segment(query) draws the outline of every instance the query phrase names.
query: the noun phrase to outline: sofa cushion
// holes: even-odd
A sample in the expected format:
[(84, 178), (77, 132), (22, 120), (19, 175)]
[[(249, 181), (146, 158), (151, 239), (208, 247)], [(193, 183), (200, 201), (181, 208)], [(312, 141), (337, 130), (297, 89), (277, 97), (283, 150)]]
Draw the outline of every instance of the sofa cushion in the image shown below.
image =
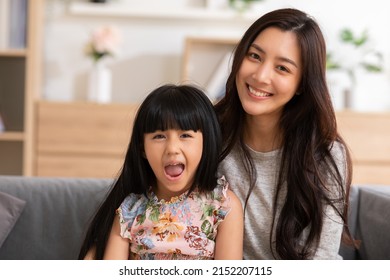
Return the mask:
[(0, 176), (0, 190), (27, 202), (24, 210), (14, 228), (0, 249), (0, 259), (21, 259), (54, 260), (77, 259), (81, 244), (87, 227), (94, 213), (105, 197), (112, 183), (112, 179), (62, 178), (54, 178), (7, 176)]
[(3, 243), (14, 226), (23, 210), (26, 203), (25, 201), (17, 198), (6, 193), (0, 192), (0, 249)]
[(357, 238), (361, 240), (361, 243), (359, 251), (359, 258), (373, 260), (386, 260), (390, 259), (390, 244), (389, 240), (390, 226), (390, 186), (360, 186), (359, 205), (358, 223), (357, 232)]

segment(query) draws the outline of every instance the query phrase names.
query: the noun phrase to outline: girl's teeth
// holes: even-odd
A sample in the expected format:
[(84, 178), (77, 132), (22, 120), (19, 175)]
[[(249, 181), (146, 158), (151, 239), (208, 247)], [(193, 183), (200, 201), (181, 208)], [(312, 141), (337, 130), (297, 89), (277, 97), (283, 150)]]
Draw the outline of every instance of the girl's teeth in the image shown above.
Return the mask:
[(258, 97), (265, 97), (270, 96), (270, 94), (263, 92), (257, 91), (250, 87), (249, 86), (249, 91), (254, 95)]

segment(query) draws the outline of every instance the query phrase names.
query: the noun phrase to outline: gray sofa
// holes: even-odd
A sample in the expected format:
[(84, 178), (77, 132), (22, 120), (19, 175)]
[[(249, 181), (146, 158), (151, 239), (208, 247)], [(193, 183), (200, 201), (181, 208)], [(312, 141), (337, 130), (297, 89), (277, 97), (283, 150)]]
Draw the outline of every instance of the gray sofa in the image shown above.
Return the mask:
[(0, 191), (26, 201), (24, 208), (19, 217), (0, 248), (0, 259), (32, 259), (43, 260), (58, 259), (62, 260), (71, 259), (77, 259), (83, 236), (90, 219), (109, 189), (113, 180), (105, 179), (48, 178), (8, 176), (0, 176)]
[[(76, 259), (78, 254), (85, 231), (90, 219), (107, 193), (112, 183), (111, 179), (45, 178), (9, 176), (0, 176), (0, 192), (3, 196), (0, 200), (0, 235), (4, 235), (2, 241), (0, 237), (0, 259), (36, 259), (40, 260), (59, 259)], [(355, 186), (351, 193), (351, 213), (350, 222), (352, 231), (361, 241), (361, 246), (359, 251), (342, 246), (339, 253), (346, 259), (390, 259), (390, 187), (373, 187)]]

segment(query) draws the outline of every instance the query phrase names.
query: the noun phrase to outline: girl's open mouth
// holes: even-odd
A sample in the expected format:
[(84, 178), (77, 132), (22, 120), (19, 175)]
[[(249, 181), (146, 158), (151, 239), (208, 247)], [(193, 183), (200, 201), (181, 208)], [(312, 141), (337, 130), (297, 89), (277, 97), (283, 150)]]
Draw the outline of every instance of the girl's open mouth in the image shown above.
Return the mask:
[(165, 173), (170, 177), (176, 177), (180, 176), (183, 172), (185, 168), (184, 164), (179, 163), (177, 164), (170, 164), (164, 167)]

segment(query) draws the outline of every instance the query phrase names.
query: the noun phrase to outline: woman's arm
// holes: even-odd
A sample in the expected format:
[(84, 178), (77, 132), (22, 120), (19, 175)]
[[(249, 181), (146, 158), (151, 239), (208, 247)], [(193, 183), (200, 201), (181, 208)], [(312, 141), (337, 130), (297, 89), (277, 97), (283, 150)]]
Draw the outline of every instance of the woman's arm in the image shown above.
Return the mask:
[(129, 239), (123, 238), (120, 234), (120, 226), (119, 217), (117, 214), (114, 219), (114, 220), (109, 238), (107, 244), (104, 255), (104, 259), (112, 259), (121, 260), (119, 259), (127, 260), (129, 256)]
[(243, 256), (243, 211), (242, 206), (239, 200), (235, 194), (229, 190), (228, 190), (227, 194), (230, 199), (230, 203), (231, 209), (227, 216), (221, 223), (218, 227), (218, 233), (217, 231), (215, 250), (215, 254), (214, 258), (217, 260), (229, 259), (233, 259), (242, 260)]
[[(342, 219), (334, 208), (330, 205), (324, 202), (323, 215), (324, 215), (323, 224), (318, 247), (312, 259), (341, 259), (339, 252), (342, 236), (343, 229), (344, 227)], [(342, 178), (343, 184), (342, 188), (331, 181), (327, 187), (329, 191), (328, 194), (331, 200), (339, 201), (334, 205), (340, 212), (344, 211), (344, 206), (347, 201), (340, 201), (340, 198), (346, 193), (345, 189), (350, 187), (347, 184), (347, 166), (348, 162), (346, 152), (346, 148), (339, 142), (335, 142), (331, 150), (331, 154), (335, 161)]]

